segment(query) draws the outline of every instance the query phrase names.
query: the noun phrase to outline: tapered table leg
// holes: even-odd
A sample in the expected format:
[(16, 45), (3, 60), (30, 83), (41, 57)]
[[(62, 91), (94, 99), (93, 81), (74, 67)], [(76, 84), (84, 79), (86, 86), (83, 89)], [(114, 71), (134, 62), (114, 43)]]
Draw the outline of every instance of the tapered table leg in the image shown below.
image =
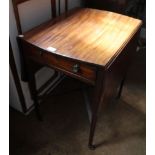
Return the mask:
[(126, 75), (125, 75), (122, 80), (118, 91), (117, 99), (120, 99), (122, 92), (124, 84), (126, 79)]
[(92, 113), (91, 122), (90, 129), (89, 140), (88, 147), (92, 150), (94, 150), (96, 147), (94, 143), (93, 142), (95, 131), (97, 120), (99, 109), (101, 101), (103, 96), (104, 80), (104, 70), (102, 70), (102, 68), (98, 70), (96, 83), (94, 91), (94, 95), (93, 99), (92, 108), (91, 107)]
[(29, 80), (28, 82), (30, 90), (32, 101), (33, 99), (34, 103), (36, 115), (38, 119), (38, 120), (42, 121), (42, 117), (40, 111), (40, 109), (37, 97), (36, 83), (35, 76), (35, 72), (29, 68), (28, 70), (28, 74)]
[(92, 150), (93, 150), (97, 147), (93, 144), (93, 140), (96, 126), (97, 120), (97, 112), (94, 112), (94, 114), (92, 114), (92, 119), (90, 129), (89, 142), (88, 147)]

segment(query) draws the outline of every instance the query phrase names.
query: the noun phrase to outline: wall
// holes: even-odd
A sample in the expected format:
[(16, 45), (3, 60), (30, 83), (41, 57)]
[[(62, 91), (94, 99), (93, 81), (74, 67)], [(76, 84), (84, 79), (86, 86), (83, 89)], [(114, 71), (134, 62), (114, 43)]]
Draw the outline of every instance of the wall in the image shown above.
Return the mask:
[[(20, 17), (22, 23), (22, 27), (23, 31), (26, 31), (50, 19), (51, 17), (51, 13), (50, 0), (32, 0), (19, 5), (19, 9)], [(9, 0), (9, 28), (10, 38), (12, 46), (13, 52), (15, 59), (16, 64), (19, 76), (20, 77), (21, 70), (19, 54), (19, 51), (16, 40), (17, 32), (17, 28), (13, 10), (12, 1), (13, 0)], [(44, 68), (36, 75), (37, 81), (37, 83), (38, 87), (52, 76), (53, 73), (51, 69), (45, 68)], [(21, 83), (26, 103), (27, 108), (29, 108), (31, 107), (33, 103), (30, 97), (30, 94), (29, 89), (27, 83), (21, 81)], [(76, 7), (81, 6), (81, 0), (69, 0), (69, 9)], [(10, 80), (10, 94), (12, 94), (10, 97), (10, 100), (15, 100), (14, 95), (13, 95), (12, 91), (17, 91), (11, 87), (13, 87), (14, 80)], [(13, 107), (20, 110), (18, 103), (17, 102), (17, 106), (15, 103), (11, 105), (13, 106)], [(64, 7), (64, 0), (61, 1), (61, 7), (63, 13)], [(44, 75), (45, 76), (40, 76), (40, 75)], [(17, 93), (17, 97), (18, 99), (18, 95)]]
[(10, 69), (9, 70), (9, 102), (10, 106), (21, 112), (22, 112), (22, 109), (19, 99), (17, 92), (17, 91), (14, 81), (12, 73)]

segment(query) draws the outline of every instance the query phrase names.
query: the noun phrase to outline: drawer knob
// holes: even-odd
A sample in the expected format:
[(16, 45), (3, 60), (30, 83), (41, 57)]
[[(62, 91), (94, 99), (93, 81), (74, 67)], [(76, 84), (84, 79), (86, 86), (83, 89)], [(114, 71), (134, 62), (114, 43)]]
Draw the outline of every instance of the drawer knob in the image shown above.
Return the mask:
[(79, 64), (75, 64), (75, 66), (74, 64), (72, 69), (74, 73), (78, 73), (80, 69), (80, 65)]

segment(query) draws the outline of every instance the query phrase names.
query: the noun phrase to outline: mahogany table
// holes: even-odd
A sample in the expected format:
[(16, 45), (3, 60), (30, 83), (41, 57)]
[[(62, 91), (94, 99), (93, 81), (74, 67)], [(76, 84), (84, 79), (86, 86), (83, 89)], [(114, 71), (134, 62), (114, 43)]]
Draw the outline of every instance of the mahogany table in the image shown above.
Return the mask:
[(91, 113), (92, 111), (89, 141), (89, 147), (94, 150), (95, 144), (93, 143), (93, 139), (99, 110), (105, 107), (116, 94), (118, 90), (120, 83), (123, 79), (133, 54), (136, 50), (136, 46), (139, 29), (142, 23), (140, 20), (119, 14), (101, 10), (82, 8), (64, 15), (52, 21), (35, 28), (19, 37), (18, 35), (19, 46), (24, 55), (24, 59), (29, 77), (29, 84), (32, 98), (33, 98), (38, 116), (40, 117), (37, 97), (35, 79), (34, 75), (35, 71), (39, 65), (45, 65), (54, 69), (60, 71), (69, 76), (81, 80), (94, 88), (93, 101), (91, 105)]

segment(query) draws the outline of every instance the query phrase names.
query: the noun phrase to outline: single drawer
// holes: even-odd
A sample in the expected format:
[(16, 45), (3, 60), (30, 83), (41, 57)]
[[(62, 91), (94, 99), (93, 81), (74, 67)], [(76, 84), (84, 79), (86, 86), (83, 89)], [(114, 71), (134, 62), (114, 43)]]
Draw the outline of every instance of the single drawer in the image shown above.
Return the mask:
[(66, 70), (72, 73), (73, 74), (78, 75), (76, 76), (82, 77), (90, 81), (95, 82), (96, 76), (96, 71), (95, 67), (93, 67), (84, 63), (76, 61), (77, 60), (72, 60), (67, 58), (59, 57), (58, 60), (58, 66), (64, 70)]

